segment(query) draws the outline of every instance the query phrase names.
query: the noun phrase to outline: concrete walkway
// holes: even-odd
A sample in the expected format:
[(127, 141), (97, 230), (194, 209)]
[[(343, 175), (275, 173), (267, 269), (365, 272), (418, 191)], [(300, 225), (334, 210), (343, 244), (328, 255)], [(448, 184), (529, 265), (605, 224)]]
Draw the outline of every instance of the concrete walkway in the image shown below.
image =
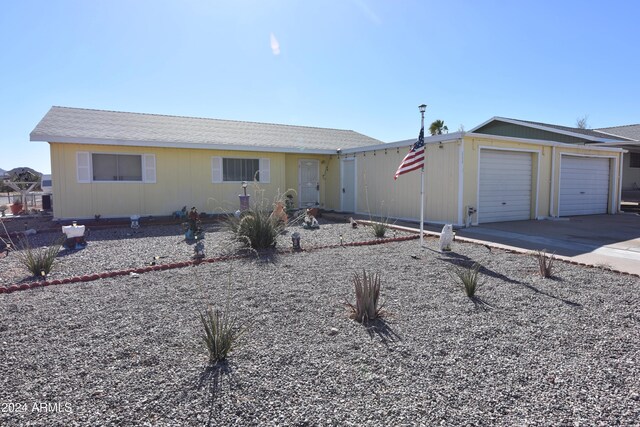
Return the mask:
[(565, 218), (554, 220), (533, 220), (485, 224), (464, 229), (458, 230), (457, 236), (500, 245), (521, 250), (536, 250), (545, 249), (550, 253), (555, 253), (558, 257), (571, 261), (594, 266), (600, 266), (623, 272), (640, 275), (640, 215), (626, 213), (614, 215), (596, 215)]
[[(640, 275), (640, 215), (633, 213), (624, 213), (613, 215), (600, 215), (580, 216), (548, 220), (535, 220), (506, 222), (485, 224), (457, 230), (455, 239), (482, 244), (486, 244), (525, 253), (536, 250), (546, 249), (548, 253), (554, 253), (556, 257), (568, 261), (592, 266), (608, 268), (622, 272)], [(395, 222), (396, 226), (415, 232), (420, 231), (417, 223)], [(443, 226), (425, 225), (425, 233), (438, 235)], [(332, 214), (334, 220), (348, 220), (348, 214)], [(357, 216), (357, 220), (363, 220), (365, 216)]]

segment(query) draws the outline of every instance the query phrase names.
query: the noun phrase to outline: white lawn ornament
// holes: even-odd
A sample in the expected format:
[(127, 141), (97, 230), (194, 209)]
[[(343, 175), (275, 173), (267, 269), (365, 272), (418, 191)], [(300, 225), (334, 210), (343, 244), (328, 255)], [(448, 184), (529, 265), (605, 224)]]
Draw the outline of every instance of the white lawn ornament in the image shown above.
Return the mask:
[(439, 247), (441, 252), (446, 251), (451, 251), (451, 245), (453, 241), (454, 237), (453, 229), (451, 224), (446, 224), (442, 229), (439, 241)]

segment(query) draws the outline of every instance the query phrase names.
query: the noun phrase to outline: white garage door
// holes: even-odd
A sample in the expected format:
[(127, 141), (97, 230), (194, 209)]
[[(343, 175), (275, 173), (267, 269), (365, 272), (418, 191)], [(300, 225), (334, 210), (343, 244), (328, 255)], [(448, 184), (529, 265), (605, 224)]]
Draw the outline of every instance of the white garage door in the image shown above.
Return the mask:
[(532, 153), (481, 149), (480, 156), (478, 221), (484, 223), (490, 222), (524, 220), (530, 219), (532, 186)]
[(560, 179), (559, 216), (599, 214), (607, 213), (608, 208), (610, 175), (609, 166), (609, 159), (568, 156), (562, 156), (561, 163)]

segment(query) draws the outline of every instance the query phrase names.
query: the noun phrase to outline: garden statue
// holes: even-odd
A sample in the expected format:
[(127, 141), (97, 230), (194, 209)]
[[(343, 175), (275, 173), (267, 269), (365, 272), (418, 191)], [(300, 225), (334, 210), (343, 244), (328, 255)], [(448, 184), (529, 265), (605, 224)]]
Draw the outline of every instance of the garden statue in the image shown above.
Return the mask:
[(443, 228), (440, 235), (439, 246), (441, 252), (446, 251), (451, 251), (451, 244), (454, 239), (454, 235), (453, 230), (451, 224), (446, 224)]
[(319, 224), (317, 220), (311, 213), (310, 209), (307, 209), (306, 214), (304, 218), (304, 223), (303, 228), (308, 229), (317, 229), (319, 228)]
[(193, 240), (204, 239), (204, 234), (198, 212), (196, 208), (192, 207), (188, 214), (187, 222), (183, 224), (186, 230), (185, 235), (186, 240)]
[(200, 240), (195, 244), (194, 249), (194, 253), (193, 258), (196, 259), (202, 259), (206, 256), (205, 255), (204, 241)]
[(286, 226), (288, 221), (288, 218), (286, 213), (285, 212), (284, 203), (280, 201), (279, 201), (275, 203), (275, 207), (273, 211), (270, 216), (271, 219)]

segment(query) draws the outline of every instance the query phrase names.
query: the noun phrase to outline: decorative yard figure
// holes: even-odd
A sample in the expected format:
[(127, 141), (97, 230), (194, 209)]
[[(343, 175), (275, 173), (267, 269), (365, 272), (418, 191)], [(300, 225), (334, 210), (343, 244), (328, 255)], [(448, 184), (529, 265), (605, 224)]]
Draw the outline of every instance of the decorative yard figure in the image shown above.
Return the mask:
[(286, 213), (285, 212), (284, 207), (284, 203), (280, 201), (279, 201), (275, 203), (275, 207), (273, 211), (270, 216), (271, 219), (286, 226), (288, 221), (288, 218)]
[(62, 226), (62, 232), (65, 234), (66, 238), (63, 243), (63, 246), (68, 250), (77, 250), (85, 248), (87, 244), (85, 237), (85, 225), (78, 225), (74, 220), (71, 226)]
[(308, 229), (317, 229), (319, 228), (319, 224), (316, 218), (312, 215), (311, 214), (311, 210), (307, 208), (306, 214), (304, 218), (304, 223), (303, 228)]
[(446, 251), (451, 251), (451, 245), (454, 239), (454, 235), (453, 230), (451, 224), (446, 224), (443, 228), (440, 237), (439, 243), (439, 247), (441, 252)]
[(196, 259), (202, 259), (206, 256), (205, 255), (204, 241), (200, 240), (195, 244), (194, 249), (194, 253), (193, 258)]
[(177, 219), (183, 219), (187, 217), (187, 210), (186, 206), (182, 206), (184, 207), (180, 210), (176, 211), (173, 213), (173, 217)]
[(187, 223), (182, 224), (186, 228), (185, 237), (187, 240), (191, 240), (204, 239), (204, 235), (199, 216), (197, 209), (194, 207), (192, 207), (188, 214), (188, 218)]

